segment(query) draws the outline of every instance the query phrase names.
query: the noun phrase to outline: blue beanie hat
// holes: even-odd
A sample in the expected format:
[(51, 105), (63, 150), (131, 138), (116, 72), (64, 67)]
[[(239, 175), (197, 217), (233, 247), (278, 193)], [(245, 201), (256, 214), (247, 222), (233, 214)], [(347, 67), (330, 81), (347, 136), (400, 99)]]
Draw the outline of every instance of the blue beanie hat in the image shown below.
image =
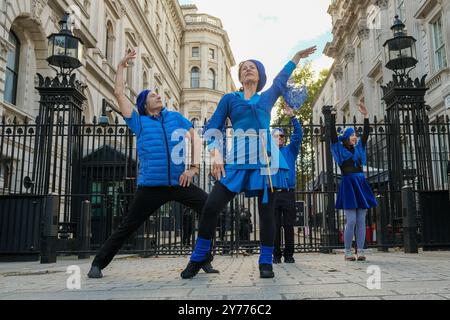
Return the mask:
[(272, 133), (272, 137), (277, 131), (279, 132), (283, 135), (285, 135), (285, 133), (283, 129), (279, 128), (274, 128), (276, 129), (273, 129)]
[(147, 98), (151, 91), (152, 90), (144, 90), (138, 95), (136, 104), (139, 112), (139, 115), (144, 116), (146, 115), (146, 104)]
[(255, 64), (257, 68), (259, 75), (259, 80), (257, 88), (257, 92), (260, 92), (265, 86), (267, 82), (267, 77), (264, 65), (259, 61), (257, 60), (246, 60)]
[(356, 133), (355, 129), (351, 127), (352, 128), (348, 128), (339, 136), (339, 140), (340, 142), (344, 142), (348, 140), (352, 135)]

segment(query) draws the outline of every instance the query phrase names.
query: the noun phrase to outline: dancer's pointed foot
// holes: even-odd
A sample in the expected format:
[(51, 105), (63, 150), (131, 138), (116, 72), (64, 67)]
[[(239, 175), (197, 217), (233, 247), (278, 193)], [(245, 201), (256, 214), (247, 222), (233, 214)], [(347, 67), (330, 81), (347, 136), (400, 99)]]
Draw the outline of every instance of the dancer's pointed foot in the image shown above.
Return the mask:
[(205, 267), (210, 264), (213, 259), (213, 258), (212, 254), (208, 253), (206, 257), (206, 260), (201, 262), (196, 262), (190, 261), (186, 268), (185, 269), (181, 274), (182, 279), (191, 279), (195, 277), (199, 272), (201, 270)]
[(273, 266), (268, 264), (260, 264), (259, 266), (260, 274), (260, 278), (264, 279), (268, 279), (276, 277), (273, 271)]
[(88, 278), (93, 279), (99, 279), (103, 278), (103, 275), (100, 268), (96, 266), (92, 266), (88, 274)]
[(210, 263), (206, 263), (208, 264), (205, 264), (202, 268), (205, 273), (210, 274), (218, 274), (221, 272), (213, 268), (212, 264)]

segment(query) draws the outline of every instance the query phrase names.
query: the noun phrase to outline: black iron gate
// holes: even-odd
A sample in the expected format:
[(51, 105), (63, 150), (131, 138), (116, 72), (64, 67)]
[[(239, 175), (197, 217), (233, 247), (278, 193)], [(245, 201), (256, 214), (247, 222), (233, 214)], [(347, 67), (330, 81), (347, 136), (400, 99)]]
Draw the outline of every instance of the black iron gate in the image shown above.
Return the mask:
[[(91, 225), (92, 234), (90, 248), (93, 254), (127, 213), (135, 192), (138, 163), (134, 137), (126, 126), (115, 119), (109, 124), (98, 125), (96, 118), (89, 124), (83, 119), (80, 124), (69, 123), (57, 117), (52, 126), (52, 144), (59, 144), (44, 164), (51, 167), (51, 176), (46, 179), (50, 190), (60, 196), (59, 221), (59, 241), (68, 245), (59, 245), (60, 254), (73, 254), (79, 251), (76, 240), (80, 230), (79, 221), (83, 202), (90, 201), (92, 210)], [(296, 252), (326, 251), (343, 246), (344, 213), (334, 209), (335, 196), (341, 173), (332, 163), (326, 141), (327, 128), (324, 120), (318, 124), (304, 124), (304, 140), (297, 164), (298, 180), (297, 197), (299, 212), (298, 224), (296, 230)], [(8, 236), (12, 226), (5, 223), (5, 216), (20, 219), (25, 226), (36, 224), (38, 205), (32, 211), (28, 205), (13, 213), (5, 209), (5, 201), (23, 202), (20, 197), (34, 199), (46, 195), (37, 193), (36, 169), (36, 143), (41, 138), (39, 128), (43, 123), (21, 123), (16, 119), (9, 124), (3, 116), (0, 125), (0, 193), (3, 197), (0, 207), (2, 220), (0, 227), (2, 238), (2, 245), (16, 240)], [(371, 210), (368, 215), (367, 245), (380, 246), (380, 237), (385, 239), (382, 246), (402, 246), (402, 222), (393, 202), (400, 197), (401, 191), (390, 185), (388, 146), (389, 131), (386, 119), (375, 119), (371, 122), (372, 130), (367, 149), (368, 154), (367, 179), (382, 203), (381, 210)], [(154, 214), (123, 248), (125, 252), (137, 252), (145, 254), (187, 254), (191, 252), (199, 217), (179, 205), (170, 203)], [(217, 253), (250, 253), (259, 251), (259, 221), (256, 199), (245, 199), (242, 195), (236, 198), (220, 216), (215, 243)], [(432, 235), (440, 233), (422, 225), (434, 220), (429, 216), (439, 212), (447, 222), (449, 212), (442, 211), (440, 207), (435, 205), (436, 210), (425, 210), (423, 197), (418, 196), (424, 191), (441, 191), (448, 190), (447, 166), (449, 154), (450, 124), (449, 119), (438, 118), (425, 124), (429, 133), (430, 153), (428, 157), (432, 163), (432, 190), (423, 190), (415, 188), (419, 221), (418, 235), (422, 245), (436, 242)], [(413, 177), (415, 173), (414, 160), (417, 154), (410, 146), (412, 131), (404, 129), (400, 135), (405, 177)], [(211, 191), (213, 182), (210, 176), (210, 160), (205, 158), (202, 167), (202, 173), (196, 183), (207, 192)], [(77, 136), (70, 163), (66, 163), (69, 145), (65, 144), (73, 133)], [(354, 119), (350, 124), (344, 118), (337, 129), (352, 126), (362, 133), (362, 126)], [(26, 239), (30, 234), (25, 227), (18, 228), (15, 237)], [(449, 245), (449, 237), (438, 240), (441, 245)], [(22, 252), (31, 249), (16, 245), (17, 249)], [(8, 252), (7, 246), (1, 246), (0, 253)], [(68, 185), (67, 177), (76, 184)], [(385, 221), (381, 227), (376, 221)], [(291, 128), (285, 128), (287, 133), (291, 133)]]

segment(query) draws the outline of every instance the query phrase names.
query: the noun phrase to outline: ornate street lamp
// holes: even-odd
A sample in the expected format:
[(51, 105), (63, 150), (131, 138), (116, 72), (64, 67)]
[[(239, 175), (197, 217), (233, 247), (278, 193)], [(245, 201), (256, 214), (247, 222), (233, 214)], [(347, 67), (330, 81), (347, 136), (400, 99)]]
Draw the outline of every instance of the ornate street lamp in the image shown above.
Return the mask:
[[(408, 202), (413, 189), (424, 191), (433, 190), (433, 174), (431, 157), (430, 136), (428, 129), (428, 113), (425, 96), (428, 89), (426, 85), (426, 75), (414, 80), (409, 75), (418, 63), (416, 56), (416, 38), (407, 35), (404, 24), (397, 15), (392, 27), (393, 37), (384, 43), (386, 62), (386, 67), (394, 72), (392, 80), (383, 87), (383, 99), (386, 104), (386, 134), (389, 180), (389, 211), (387, 215), (391, 216), (390, 222), (398, 227), (403, 225), (403, 236), (405, 244), (405, 252), (413, 253), (417, 252), (416, 226), (415, 222), (416, 216), (413, 210), (406, 210), (410, 214), (407, 218), (404, 214), (404, 207)], [(407, 150), (412, 150), (413, 154), (409, 154)]]
[(386, 41), (384, 45), (386, 61), (387, 61), (386, 67), (391, 70), (397, 75), (402, 76), (407, 76), (412, 69), (414, 69), (418, 62), (416, 54), (416, 40), (413, 36), (408, 36), (405, 30), (405, 24), (400, 20), (398, 14), (395, 18), (394, 25), (390, 28), (393, 32), (394, 37)]
[(48, 37), (48, 56), (47, 60), (51, 66), (58, 67), (60, 71), (56, 70), (59, 75), (69, 75), (76, 69), (82, 66), (81, 61), (83, 50), (83, 43), (81, 39), (73, 35), (70, 26), (70, 15), (67, 12), (59, 23), (60, 27), (60, 32), (56, 34), (53, 34)]

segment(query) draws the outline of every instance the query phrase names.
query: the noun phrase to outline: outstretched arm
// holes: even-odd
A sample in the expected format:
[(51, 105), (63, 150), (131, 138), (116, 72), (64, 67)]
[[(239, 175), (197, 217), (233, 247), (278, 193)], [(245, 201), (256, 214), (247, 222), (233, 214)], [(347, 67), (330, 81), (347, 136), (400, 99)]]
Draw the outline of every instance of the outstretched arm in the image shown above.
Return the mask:
[(269, 97), (269, 101), (268, 105), (272, 108), (278, 98), (282, 95), (286, 88), (289, 79), (299, 63), (301, 59), (307, 58), (317, 50), (316, 46), (300, 51), (287, 63), (283, 69), (277, 76), (274, 80), (273, 84), (266, 93)]
[(118, 66), (117, 71), (115, 83), (114, 95), (118, 102), (120, 110), (122, 114), (125, 118), (131, 118), (133, 110), (133, 106), (129, 100), (125, 95), (124, 90), (125, 85), (124, 84), (124, 71), (128, 66), (129, 61), (135, 59), (137, 54), (135, 50), (128, 53), (120, 62)]
[(334, 112), (332, 112), (331, 117), (330, 129), (331, 133), (331, 140), (332, 144), (335, 144), (339, 142), (336, 129), (336, 113)]
[(364, 103), (364, 102), (363, 98), (358, 105), (359, 109), (359, 110), (364, 117), (364, 125), (363, 134), (361, 138), (361, 141), (364, 147), (368, 144), (367, 143), (370, 133), (370, 130), (369, 113), (367, 108)]
[(285, 108), (284, 113), (291, 118), (291, 122), (293, 126), (294, 130), (294, 131), (291, 137), (289, 146), (288, 147), (291, 153), (295, 155), (299, 155), (300, 148), (303, 138), (303, 131), (302, 126), (299, 121), (295, 116), (293, 109), (288, 106), (285, 106)]

